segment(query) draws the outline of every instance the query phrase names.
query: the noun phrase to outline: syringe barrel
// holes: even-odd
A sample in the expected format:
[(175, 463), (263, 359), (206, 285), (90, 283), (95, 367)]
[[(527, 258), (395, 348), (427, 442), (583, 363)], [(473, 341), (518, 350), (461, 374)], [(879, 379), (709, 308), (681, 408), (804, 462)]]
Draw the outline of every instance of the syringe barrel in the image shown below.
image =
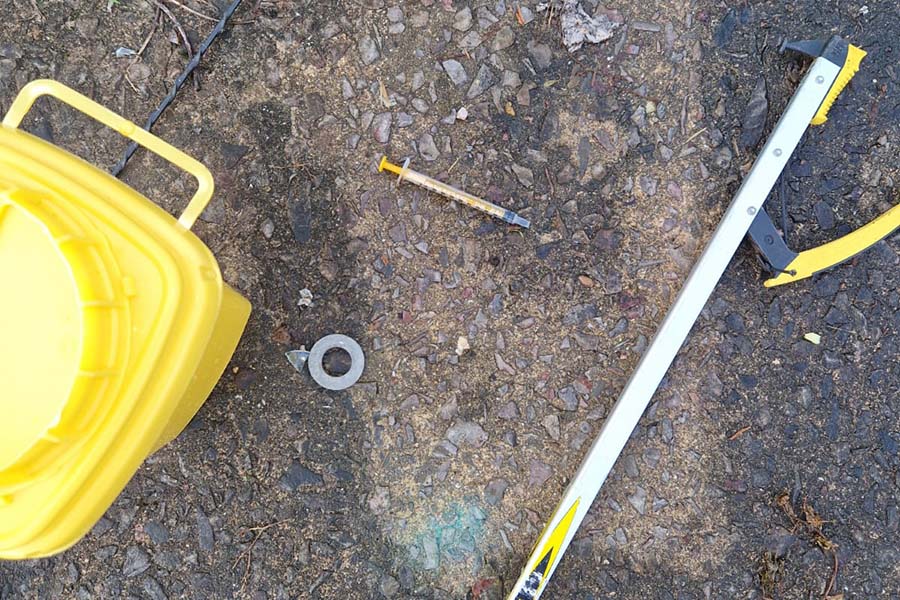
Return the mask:
[(431, 191), (502, 219), (507, 220), (506, 215), (511, 212), (496, 205), (437, 180), (411, 169), (404, 169), (401, 175), (401, 180), (407, 180)]

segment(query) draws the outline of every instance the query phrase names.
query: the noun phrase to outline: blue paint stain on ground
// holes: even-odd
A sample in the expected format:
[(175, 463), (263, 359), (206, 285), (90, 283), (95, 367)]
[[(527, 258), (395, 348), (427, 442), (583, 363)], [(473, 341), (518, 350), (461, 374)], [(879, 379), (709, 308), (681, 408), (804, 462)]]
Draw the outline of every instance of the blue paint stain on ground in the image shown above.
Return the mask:
[(416, 535), (414, 544), (410, 549), (411, 559), (426, 570), (435, 570), (444, 562), (457, 562), (470, 560), (474, 558), (475, 562), (472, 566), (473, 572), (477, 572), (483, 561), (483, 554), (476, 550), (482, 537), (487, 514), (479, 507), (480, 502), (474, 498), (466, 498), (463, 503), (455, 503), (438, 515), (430, 517), (423, 531)]

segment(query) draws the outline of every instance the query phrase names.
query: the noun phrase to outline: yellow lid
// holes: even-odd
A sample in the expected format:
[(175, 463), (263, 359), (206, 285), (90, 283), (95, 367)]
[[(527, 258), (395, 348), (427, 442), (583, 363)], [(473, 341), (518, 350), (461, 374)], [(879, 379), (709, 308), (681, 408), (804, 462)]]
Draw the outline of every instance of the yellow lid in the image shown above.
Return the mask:
[(4, 392), (0, 399), (0, 440), (0, 494), (10, 492), (45, 473), (47, 464), (81, 441), (97, 421), (96, 417), (108, 404), (123, 365), (129, 328), (118, 268), (100, 236), (80, 211), (33, 191), (22, 189), (0, 189), (0, 280), (9, 285), (9, 292), (0, 295), (0, 331), (4, 332), (0, 350), (0, 369)]

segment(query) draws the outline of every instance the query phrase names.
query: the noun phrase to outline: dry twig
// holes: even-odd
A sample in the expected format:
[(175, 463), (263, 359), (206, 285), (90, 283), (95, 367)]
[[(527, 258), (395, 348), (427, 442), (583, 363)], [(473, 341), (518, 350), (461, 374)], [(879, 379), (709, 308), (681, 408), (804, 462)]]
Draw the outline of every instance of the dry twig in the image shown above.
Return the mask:
[(734, 441), (738, 439), (742, 435), (751, 429), (750, 424), (739, 429), (732, 434), (728, 439), (730, 441)]
[[(178, 36), (181, 40), (187, 53), (188, 62), (192, 59), (194, 55), (193, 47), (185, 31), (180, 23), (168, 7), (159, 0), (147, 0), (151, 3), (158, 7), (172, 23)], [(192, 75), (195, 90), (199, 90), (199, 79), (195, 71)]]
[(287, 523), (291, 521), (290, 519), (280, 521), (271, 523), (266, 525), (251, 527), (246, 530), (249, 532), (254, 532), (255, 535), (247, 548), (240, 553), (233, 563), (232, 570), (234, 570), (242, 559), (247, 560), (241, 582), (241, 593), (245, 590), (246, 585), (250, 575), (252, 555), (252, 550), (264, 532), (273, 527)]
[(177, 0), (164, 0), (167, 2), (179, 7), (187, 12), (207, 21), (217, 22), (219, 19), (206, 14), (195, 10), (183, 4)]
[(158, 6), (154, 13), (153, 26), (137, 52), (132, 63), (136, 62), (142, 55), (148, 46), (151, 40), (158, 28), (160, 22), (161, 12)]

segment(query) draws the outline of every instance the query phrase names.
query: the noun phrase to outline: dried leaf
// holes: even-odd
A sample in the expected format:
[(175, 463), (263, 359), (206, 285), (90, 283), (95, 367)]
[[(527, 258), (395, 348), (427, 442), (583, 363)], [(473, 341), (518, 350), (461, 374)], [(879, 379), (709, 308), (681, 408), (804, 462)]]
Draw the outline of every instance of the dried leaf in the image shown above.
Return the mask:
[(800, 521), (795, 512), (790, 500), (789, 493), (784, 492), (776, 496), (776, 503), (789, 518), (795, 526)]
[[(843, 600), (843, 593), (831, 594), (838, 572), (839, 564), (837, 554), (838, 545), (826, 537), (821, 530), (826, 522), (815, 510), (805, 497), (802, 501), (800, 507), (802, 518), (798, 517), (788, 494), (784, 492), (775, 497), (775, 502), (790, 519), (795, 530), (799, 529), (801, 533), (805, 535), (808, 541), (816, 545), (824, 552), (831, 553), (834, 563), (830, 579), (821, 596), (822, 600)], [(763, 589), (764, 596), (768, 595), (767, 583), (763, 576), (764, 572), (761, 566), (760, 573), (760, 583)]]
[(587, 14), (578, 0), (564, 0), (560, 22), (560, 26), (563, 36), (563, 43), (570, 53), (579, 50), (585, 42), (598, 43), (609, 39), (613, 34), (613, 30), (618, 27), (618, 23), (613, 22), (606, 14), (591, 16)]
[(514, 117), (516, 114), (511, 102), (507, 101), (505, 105), (505, 110), (506, 114), (507, 114)]
[(379, 80), (379, 88), (381, 101), (385, 108), (392, 108), (396, 103), (390, 96), (383, 82)]
[(822, 527), (825, 522), (816, 512), (812, 506), (804, 499), (801, 506), (806, 524), (810, 526), (814, 530), (820, 532)]
[(833, 551), (837, 546), (830, 540), (821, 534), (815, 534), (814, 539), (815, 543), (824, 551)]
[(759, 581), (762, 593), (764, 598), (773, 598), (783, 577), (784, 571), (784, 559), (777, 556), (774, 553), (766, 551), (761, 557), (758, 572)]
[(291, 341), (291, 337), (287, 327), (283, 325), (273, 331), (271, 338), (275, 342), (281, 344), (289, 344)]

